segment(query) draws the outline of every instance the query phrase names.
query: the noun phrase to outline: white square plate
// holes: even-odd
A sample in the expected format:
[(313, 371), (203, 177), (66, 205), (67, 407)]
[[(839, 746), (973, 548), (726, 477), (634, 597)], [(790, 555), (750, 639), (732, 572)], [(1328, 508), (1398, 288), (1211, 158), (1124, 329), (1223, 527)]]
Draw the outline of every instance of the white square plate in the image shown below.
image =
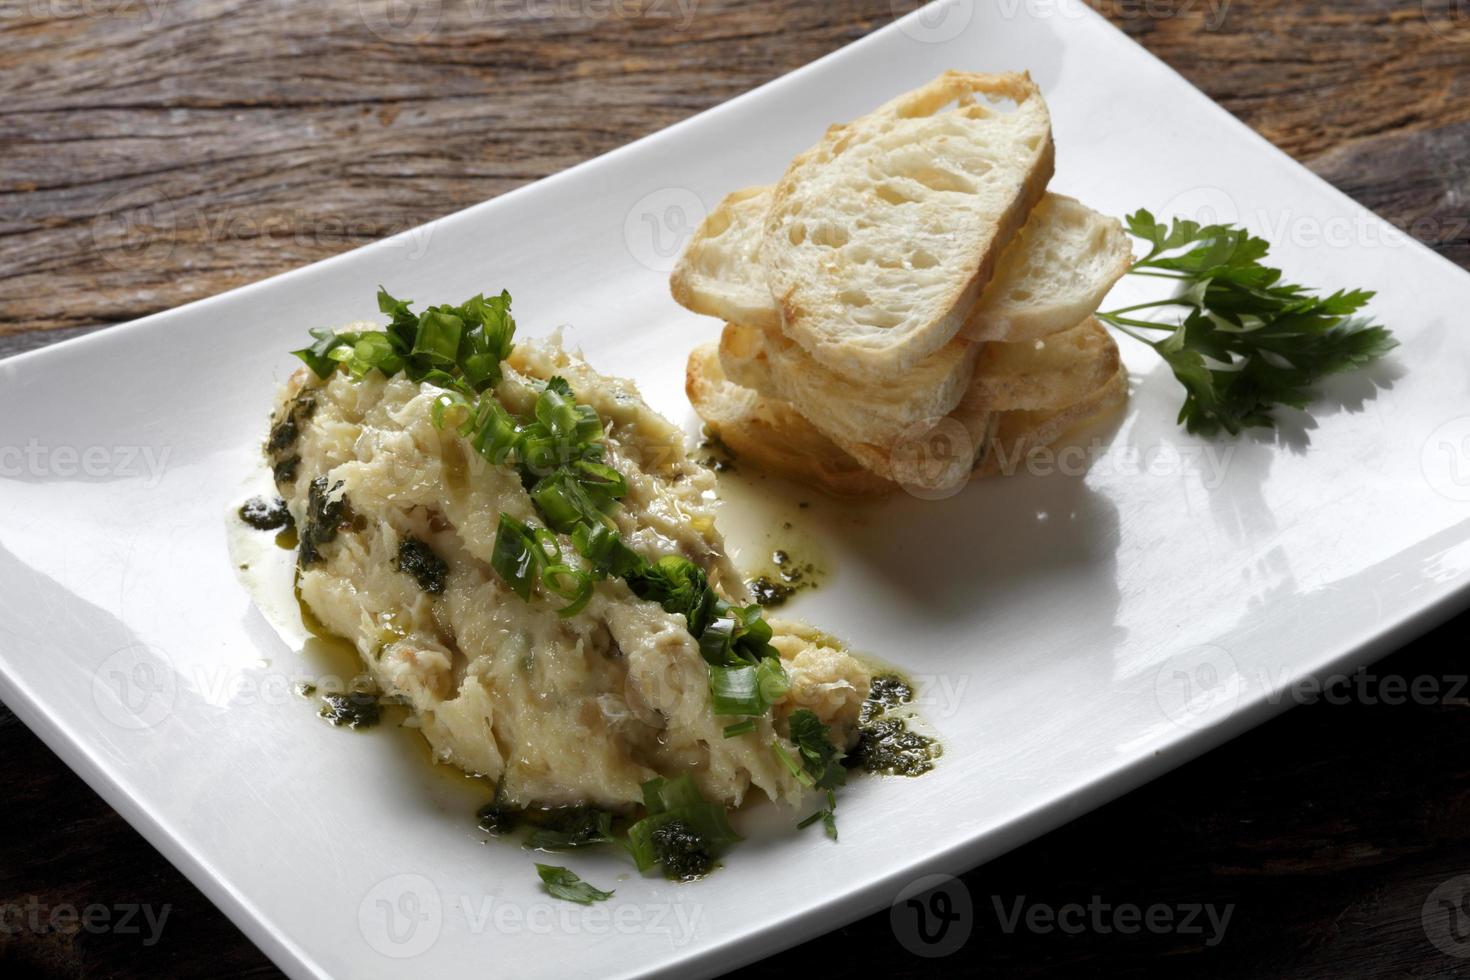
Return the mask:
[[(0, 365), (0, 696), (293, 977), (715, 974), (878, 908), (920, 873), (970, 867), (1148, 779), (1269, 716), (1289, 681), (1369, 661), (1463, 605), (1470, 561), (1469, 277), (1374, 217), (1279, 153), (1075, 0), (1052, 3), (955, 3), (924, 10), (790, 76), (610, 155), (417, 230), (305, 269)], [(988, 480), (944, 502), (895, 499), (858, 526), (813, 517), (837, 574), (797, 612), (929, 682), (926, 706), (947, 747), (939, 769), (918, 781), (857, 780), (841, 801), (842, 840), (758, 834), (710, 879), (683, 887), (632, 875), (613, 854), (567, 861), (618, 896), (590, 911), (546, 899), (522, 850), (480, 843), (462, 795), (441, 788), (397, 730), (352, 737), (330, 730), (271, 680), (306, 667), (254, 609), (229, 564), (223, 518), (253, 460), (273, 392), (308, 328), (375, 316), (374, 287), (431, 302), (509, 287), (523, 332), (540, 335), (563, 323), (601, 371), (635, 377), (650, 402), (674, 419), (693, 419), (681, 390), (686, 351), (718, 330), (669, 300), (665, 271), (700, 210), (731, 189), (772, 179), (831, 122), (848, 119), (946, 69), (1030, 69), (1053, 107), (1059, 164), (1053, 187), (1107, 212), (1218, 213), (1267, 234), (1290, 277), (1324, 287), (1371, 285), (1381, 291), (1372, 311), (1405, 342), (1388, 364), (1333, 385), (1312, 426), (1287, 428), (1285, 440), (1200, 441), (1174, 426), (1178, 387), (1148, 349), (1123, 339), (1135, 397), (1087, 473)]]

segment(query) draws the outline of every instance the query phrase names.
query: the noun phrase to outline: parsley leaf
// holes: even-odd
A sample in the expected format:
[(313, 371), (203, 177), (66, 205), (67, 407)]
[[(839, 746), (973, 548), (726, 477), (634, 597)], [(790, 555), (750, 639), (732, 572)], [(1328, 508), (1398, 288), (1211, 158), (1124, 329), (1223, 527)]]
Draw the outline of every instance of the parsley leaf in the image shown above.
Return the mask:
[(844, 754), (832, 744), (829, 726), (822, 723), (815, 713), (809, 709), (804, 708), (793, 711), (788, 721), (791, 740), (799, 750), (803, 767), (813, 778), (813, 785), (820, 789), (833, 789), (846, 783), (846, 770), (840, 763)]
[(538, 875), (545, 886), (548, 893), (554, 897), (581, 904), (588, 905), (611, 898), (616, 891), (602, 891), (584, 881), (567, 868), (537, 863), (536, 867)]
[[(1131, 268), (1130, 274), (1176, 280), (1175, 296), (1099, 314), (1097, 318), (1155, 349), (1187, 392), (1177, 420), (1191, 432), (1209, 435), (1223, 430), (1233, 435), (1246, 428), (1274, 426), (1273, 408), (1282, 405), (1305, 410), (1314, 396), (1316, 385), (1326, 376), (1362, 367), (1398, 346), (1389, 330), (1357, 315), (1375, 294), (1366, 290), (1339, 291), (1323, 298), (1302, 285), (1283, 283), (1281, 271), (1262, 264), (1270, 244), (1240, 227), (1175, 219), (1166, 226), (1145, 209), (1126, 218), (1129, 232), (1149, 244), (1151, 250)], [(1172, 324), (1145, 319), (1132, 314), (1164, 307), (1182, 307), (1183, 317)], [(1143, 330), (1168, 332), (1157, 340), (1139, 333)]]

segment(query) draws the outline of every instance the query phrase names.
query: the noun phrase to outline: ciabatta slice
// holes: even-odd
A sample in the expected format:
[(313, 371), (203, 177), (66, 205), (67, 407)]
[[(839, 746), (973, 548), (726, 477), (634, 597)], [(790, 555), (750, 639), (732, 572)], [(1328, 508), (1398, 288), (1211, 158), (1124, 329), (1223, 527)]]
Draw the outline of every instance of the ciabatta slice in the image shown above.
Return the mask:
[(914, 365), (901, 379), (858, 386), (812, 359), (801, 347), (777, 331), (762, 330), (730, 323), (725, 328), (718, 347), (725, 374), (737, 383), (786, 402), (823, 431), (836, 438), (886, 446), (916, 422), (949, 414), (969, 391), (980, 346), (958, 341)]
[[(1022, 342), (1042, 338), (1071, 328), (1095, 311), (1132, 262), (1131, 244), (1121, 223), (1063, 195), (1048, 192), (1032, 211), (1028, 221), (1002, 255), (993, 278), (967, 319), (960, 335), (973, 341)], [(780, 316), (759, 263), (761, 224), (771, 201), (770, 187), (753, 187), (729, 195), (708, 216), (695, 233), (670, 278), (673, 297), (691, 311), (766, 330), (778, 329)]]
[(1126, 402), (1128, 397), (1127, 369), (1119, 367), (1110, 378), (1076, 402), (1064, 408), (1040, 411), (1019, 411), (1002, 413), (989, 452), (976, 469), (974, 476), (1011, 475), (1024, 470), (1029, 455), (1056, 442), (1072, 430), (1100, 421)]
[[(1049, 114), (1041, 94), (1028, 75), (949, 73), (847, 125), (832, 127), (818, 145), (797, 157), (775, 188), (761, 239), (760, 259), (787, 334), (827, 367), (854, 380), (891, 379), (945, 346), (959, 333), (1006, 247), (1044, 193), (1055, 164)], [(995, 103), (1014, 103), (1008, 112)]]
[(685, 248), (671, 274), (670, 287), (674, 300), (692, 311), (767, 330), (779, 329), (780, 317), (759, 262), (760, 237), (771, 199), (771, 187), (752, 187), (729, 194), (706, 216)]
[(1113, 286), (1126, 273), (1133, 260), (1131, 242), (1120, 221), (1091, 210), (1075, 199), (1048, 193), (1032, 212), (1028, 221), (1002, 255), (993, 280), (969, 315), (961, 335), (975, 341), (1020, 342), (1038, 339), (1069, 328), (1095, 312)]
[(686, 369), (686, 395), (711, 431), (742, 461), (748, 461), (761, 468), (842, 497), (876, 496), (891, 492), (897, 487), (866, 469), (798, 414), (791, 406), (730, 382), (722, 372), (716, 344), (705, 344), (691, 352)]
[[(686, 391), (697, 413), (738, 459), (837, 496), (875, 496), (892, 492), (901, 481), (911, 492), (932, 493), (955, 489), (956, 467), (969, 455), (973, 460), (968, 478), (1013, 474), (1023, 469), (1028, 455), (1055, 442), (1074, 429), (1100, 420), (1127, 401), (1127, 373), (1121, 366), (1105, 382), (1070, 405), (1047, 410), (955, 414), (948, 424), (932, 426), (905, 444), (896, 462), (892, 454), (863, 443), (851, 444), (856, 456), (824, 435), (787, 404), (735, 384), (724, 377), (715, 345), (707, 343), (690, 354), (686, 376)], [(963, 431), (964, 443), (956, 447), (949, 444)], [(937, 471), (937, 479), (926, 476), (924, 470)]]
[(961, 409), (992, 411), (1033, 410), (1051, 410), (1071, 405), (1099, 387), (1116, 372), (1120, 363), (1118, 348), (1106, 328), (1093, 317), (1089, 317), (1070, 329), (1039, 339), (1025, 342), (986, 344), (979, 358), (971, 385), (960, 404)]
[[(975, 467), (984, 467), (993, 451), (1004, 446), (1017, 453), (1044, 444), (1073, 424), (1070, 419), (1090, 416), (1092, 404), (1113, 404), (1101, 394), (1121, 369), (1118, 349), (1110, 334), (1092, 317), (1078, 326), (1039, 344), (990, 345), (983, 355), (970, 390), (951, 413), (915, 421), (899, 432), (879, 428), (871, 434), (832, 431), (825, 427), (826, 417), (807, 421), (866, 468), (916, 494), (941, 494), (954, 489)], [(993, 346), (1008, 348), (999, 357), (987, 358)], [(768, 376), (750, 380), (769, 383)]]

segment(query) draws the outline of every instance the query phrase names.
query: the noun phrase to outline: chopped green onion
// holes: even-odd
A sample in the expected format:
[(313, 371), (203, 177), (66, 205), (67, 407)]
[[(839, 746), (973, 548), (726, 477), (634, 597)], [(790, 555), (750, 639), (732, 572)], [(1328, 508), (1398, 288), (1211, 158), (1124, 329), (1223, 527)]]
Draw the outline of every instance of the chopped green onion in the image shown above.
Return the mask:
[(454, 413), (455, 427), (462, 430), (472, 422), (474, 415), (474, 407), (464, 394), (456, 390), (447, 390), (440, 393), (435, 399), (431, 407), (431, 421), (436, 428), (442, 429), (448, 420), (450, 411)]
[(563, 396), (557, 388), (549, 384), (547, 388), (540, 393), (536, 401), (534, 410), (536, 418), (542, 423), (553, 437), (559, 440), (568, 441), (574, 440), (577, 432), (578, 415), (575, 404), (569, 396)]
[(747, 719), (747, 720), (727, 726), (723, 730), (723, 734), (724, 738), (732, 738), (755, 731), (756, 727), (756, 723), (754, 719)]
[(557, 564), (544, 569), (541, 576), (542, 584), (547, 590), (560, 597), (568, 600), (568, 604), (557, 611), (564, 617), (570, 617), (585, 608), (593, 592), (592, 578), (587, 572), (576, 569), (564, 564)]
[(622, 579), (646, 567), (645, 560), (625, 544), (617, 532), (604, 523), (591, 526), (583, 525), (574, 529), (571, 535), (573, 543), (579, 553), (591, 564), (593, 573), (600, 577), (613, 576)]
[(755, 667), (729, 667), (709, 665), (713, 713), (717, 715), (736, 715), (757, 716), (763, 714), (769, 705), (761, 695), (760, 686)]
[(790, 691), (790, 680), (779, 657), (768, 657), (763, 659), (756, 665), (755, 670), (760, 697), (769, 705), (779, 702)]
[(540, 561), (540, 551), (531, 532), (526, 525), (504, 512), (500, 518), (491, 560), (492, 567), (503, 581), (522, 599), (529, 601)]
[(474, 424), (474, 434), (471, 439), (471, 445), (485, 460), (493, 465), (505, 464), (519, 445), (520, 439), (514, 420), (503, 406), (493, 398), (482, 398)]
[(461, 337), (464, 329), (463, 319), (446, 309), (436, 308), (425, 312), (419, 319), (417, 332), (412, 351), (413, 356), (426, 358), (430, 363), (443, 366), (453, 366), (457, 363)]
[(331, 357), (332, 351), (339, 346), (345, 344), (349, 345), (354, 341), (340, 336), (330, 328), (316, 328), (309, 332), (316, 342), (308, 347), (291, 353), (300, 359), (320, 378), (326, 380), (336, 369), (339, 363)]
[(612, 842), (614, 838), (611, 813), (591, 807), (579, 806), (565, 808), (554, 812), (545, 825), (537, 828), (527, 837), (524, 846), (529, 849), (554, 851), (572, 849)]

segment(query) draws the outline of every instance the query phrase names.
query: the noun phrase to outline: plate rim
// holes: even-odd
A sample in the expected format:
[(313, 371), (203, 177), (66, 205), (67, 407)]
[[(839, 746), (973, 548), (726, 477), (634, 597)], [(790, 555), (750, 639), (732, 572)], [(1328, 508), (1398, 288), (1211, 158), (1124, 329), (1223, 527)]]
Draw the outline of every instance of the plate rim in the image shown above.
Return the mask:
[[(754, 935), (738, 935), (674, 953), (649, 970), (639, 970), (624, 976), (713, 976), (776, 954), (799, 943), (880, 910), (901, 883), (927, 873), (961, 874), (1043, 835), (1162, 776), (1292, 708), (1295, 701), (1262, 691), (1207, 724), (1182, 732), (1158, 750), (1056, 790), (1032, 808), (949, 847), (823, 900), (801, 915)], [(309, 951), (272, 927), (263, 909), (240, 893), (197, 849), (182, 843), (162, 814), (127, 790), (65, 722), (45, 709), (20, 676), (0, 665), (0, 699), (44, 744), (225, 915), (275, 965), (294, 980), (332, 976)], [(973, 4), (976, 0), (934, 0), (837, 49), (685, 119), (566, 168), (396, 234), (208, 296), (1, 359), (0, 374), (15, 374), (38, 362), (66, 358), (91, 345), (137, 339), (139, 331), (165, 328), (170, 318), (288, 282), (372, 250), (383, 250), (441, 223), (464, 220), (504, 200), (552, 190), (575, 175), (683, 131), (762, 93), (796, 83), (830, 61), (850, 57), (890, 36), (935, 7)], [(1427, 596), (1360, 640), (1334, 648), (1291, 676), (1291, 681), (1364, 668), (1470, 607), (1470, 580)], [(1195, 102), (1214, 114), (1216, 120), (1276, 155), (1298, 179), (1306, 179), (1341, 204), (1386, 225), (1386, 221), (1261, 135), (1088, 5), (1074, 0), (1059, 0), (1073, 6), (1157, 70), (1171, 74)], [(1470, 272), (1410, 235), (1410, 246), (1467, 277)], [(1445, 530), (1463, 530), (1470, 541), (1469, 517)]]

